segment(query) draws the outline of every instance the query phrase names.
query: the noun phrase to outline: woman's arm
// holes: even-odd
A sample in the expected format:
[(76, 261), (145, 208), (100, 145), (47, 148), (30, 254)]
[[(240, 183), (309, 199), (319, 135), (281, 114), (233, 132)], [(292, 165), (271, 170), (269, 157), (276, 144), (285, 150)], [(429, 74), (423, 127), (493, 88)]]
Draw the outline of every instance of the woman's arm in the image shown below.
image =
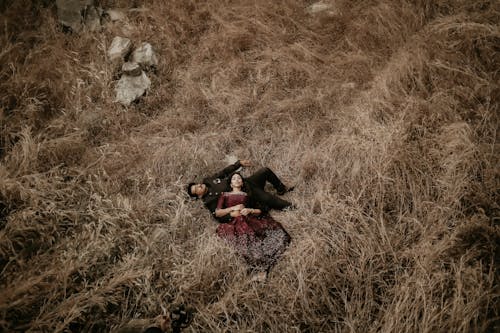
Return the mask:
[(217, 217), (221, 217), (231, 213), (241, 211), (243, 208), (244, 210), (243, 205), (240, 204), (238, 205), (226, 208), (218, 208), (215, 210), (215, 214)]
[(218, 217), (222, 217), (231, 214), (231, 216), (233, 216), (232, 212), (238, 212), (244, 208), (245, 207), (241, 204), (225, 208), (225, 193), (222, 193), (219, 198), (218, 200), (217, 207), (215, 210), (215, 216)]

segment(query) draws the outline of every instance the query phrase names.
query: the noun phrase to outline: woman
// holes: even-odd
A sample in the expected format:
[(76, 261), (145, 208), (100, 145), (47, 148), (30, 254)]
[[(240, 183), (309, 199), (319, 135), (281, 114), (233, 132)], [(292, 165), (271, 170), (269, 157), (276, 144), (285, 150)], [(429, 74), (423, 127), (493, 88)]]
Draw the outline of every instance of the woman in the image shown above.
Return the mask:
[(226, 240), (246, 259), (249, 264), (261, 272), (255, 278), (259, 280), (265, 279), (269, 270), (285, 250), (291, 239), (289, 235), (284, 229), (281, 224), (276, 221), (268, 214), (264, 214), (262, 210), (258, 208), (249, 208), (254, 206), (250, 200), (251, 195), (245, 188), (242, 176), (238, 173), (234, 173), (231, 178), (231, 191), (222, 193), (219, 198), (215, 214), (219, 218), (230, 214), (231, 220), (227, 223), (220, 224), (217, 229), (217, 235)]

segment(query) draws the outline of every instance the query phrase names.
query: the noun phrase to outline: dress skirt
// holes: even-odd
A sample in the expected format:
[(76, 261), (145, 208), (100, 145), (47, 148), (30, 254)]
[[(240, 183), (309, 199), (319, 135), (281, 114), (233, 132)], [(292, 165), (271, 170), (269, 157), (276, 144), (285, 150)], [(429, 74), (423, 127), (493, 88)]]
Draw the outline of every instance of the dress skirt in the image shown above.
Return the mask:
[(240, 216), (232, 218), (230, 222), (219, 225), (216, 232), (218, 236), (225, 240), (234, 247), (239, 254), (243, 256), (250, 265), (259, 268), (267, 270), (273, 266), (286, 249), (291, 239), (289, 235), (279, 222), (275, 221), (270, 215), (266, 215), (256, 216), (250, 215), (248, 216)]

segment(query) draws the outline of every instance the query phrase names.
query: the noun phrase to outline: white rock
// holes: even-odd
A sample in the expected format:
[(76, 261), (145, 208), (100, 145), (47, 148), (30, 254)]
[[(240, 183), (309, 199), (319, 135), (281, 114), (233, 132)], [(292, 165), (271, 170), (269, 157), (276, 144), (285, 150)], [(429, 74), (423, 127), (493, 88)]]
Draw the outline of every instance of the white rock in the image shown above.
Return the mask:
[(320, 1), (316, 3), (315, 3), (308, 7), (307, 11), (311, 14), (315, 14), (329, 10), (330, 10), (333, 8), (331, 4), (323, 2), (324, 1)]
[(108, 19), (113, 22), (116, 21), (124, 21), (126, 18), (126, 13), (124, 10), (118, 9), (110, 9), (105, 11), (106, 15), (110, 18)]
[(113, 40), (109, 49), (108, 50), (108, 56), (111, 61), (118, 60), (116, 59), (121, 59), (131, 50), (132, 46), (130, 39), (122, 37), (117, 36)]
[(134, 62), (125, 62), (122, 66), (122, 72), (124, 75), (133, 76), (137, 76), (141, 75), (142, 71), (140, 65)]
[(132, 53), (131, 60), (132, 62), (136, 62), (144, 67), (155, 66), (157, 66), (158, 62), (158, 60), (155, 53), (152, 48), (151, 44), (144, 42)]
[(151, 86), (151, 82), (144, 72), (141, 72), (141, 75), (137, 76), (133, 76), (123, 75), (118, 82), (115, 89), (116, 95), (115, 101), (127, 106), (132, 102), (142, 96)]

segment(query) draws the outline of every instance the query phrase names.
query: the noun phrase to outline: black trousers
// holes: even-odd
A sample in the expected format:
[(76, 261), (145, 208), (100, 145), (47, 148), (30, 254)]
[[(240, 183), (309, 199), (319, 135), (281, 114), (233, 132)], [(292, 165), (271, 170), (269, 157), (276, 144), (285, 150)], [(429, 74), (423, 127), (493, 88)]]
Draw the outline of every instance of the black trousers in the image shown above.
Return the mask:
[(268, 168), (262, 168), (249, 177), (246, 178), (246, 181), (251, 189), (251, 199), (255, 201), (259, 205), (261, 205), (264, 210), (272, 209), (276, 209), (281, 210), (289, 206), (292, 206), (290, 202), (282, 199), (277, 196), (264, 191), (264, 189), (266, 182), (271, 183), (274, 188), (278, 191), (285, 189), (285, 186), (272, 170)]

